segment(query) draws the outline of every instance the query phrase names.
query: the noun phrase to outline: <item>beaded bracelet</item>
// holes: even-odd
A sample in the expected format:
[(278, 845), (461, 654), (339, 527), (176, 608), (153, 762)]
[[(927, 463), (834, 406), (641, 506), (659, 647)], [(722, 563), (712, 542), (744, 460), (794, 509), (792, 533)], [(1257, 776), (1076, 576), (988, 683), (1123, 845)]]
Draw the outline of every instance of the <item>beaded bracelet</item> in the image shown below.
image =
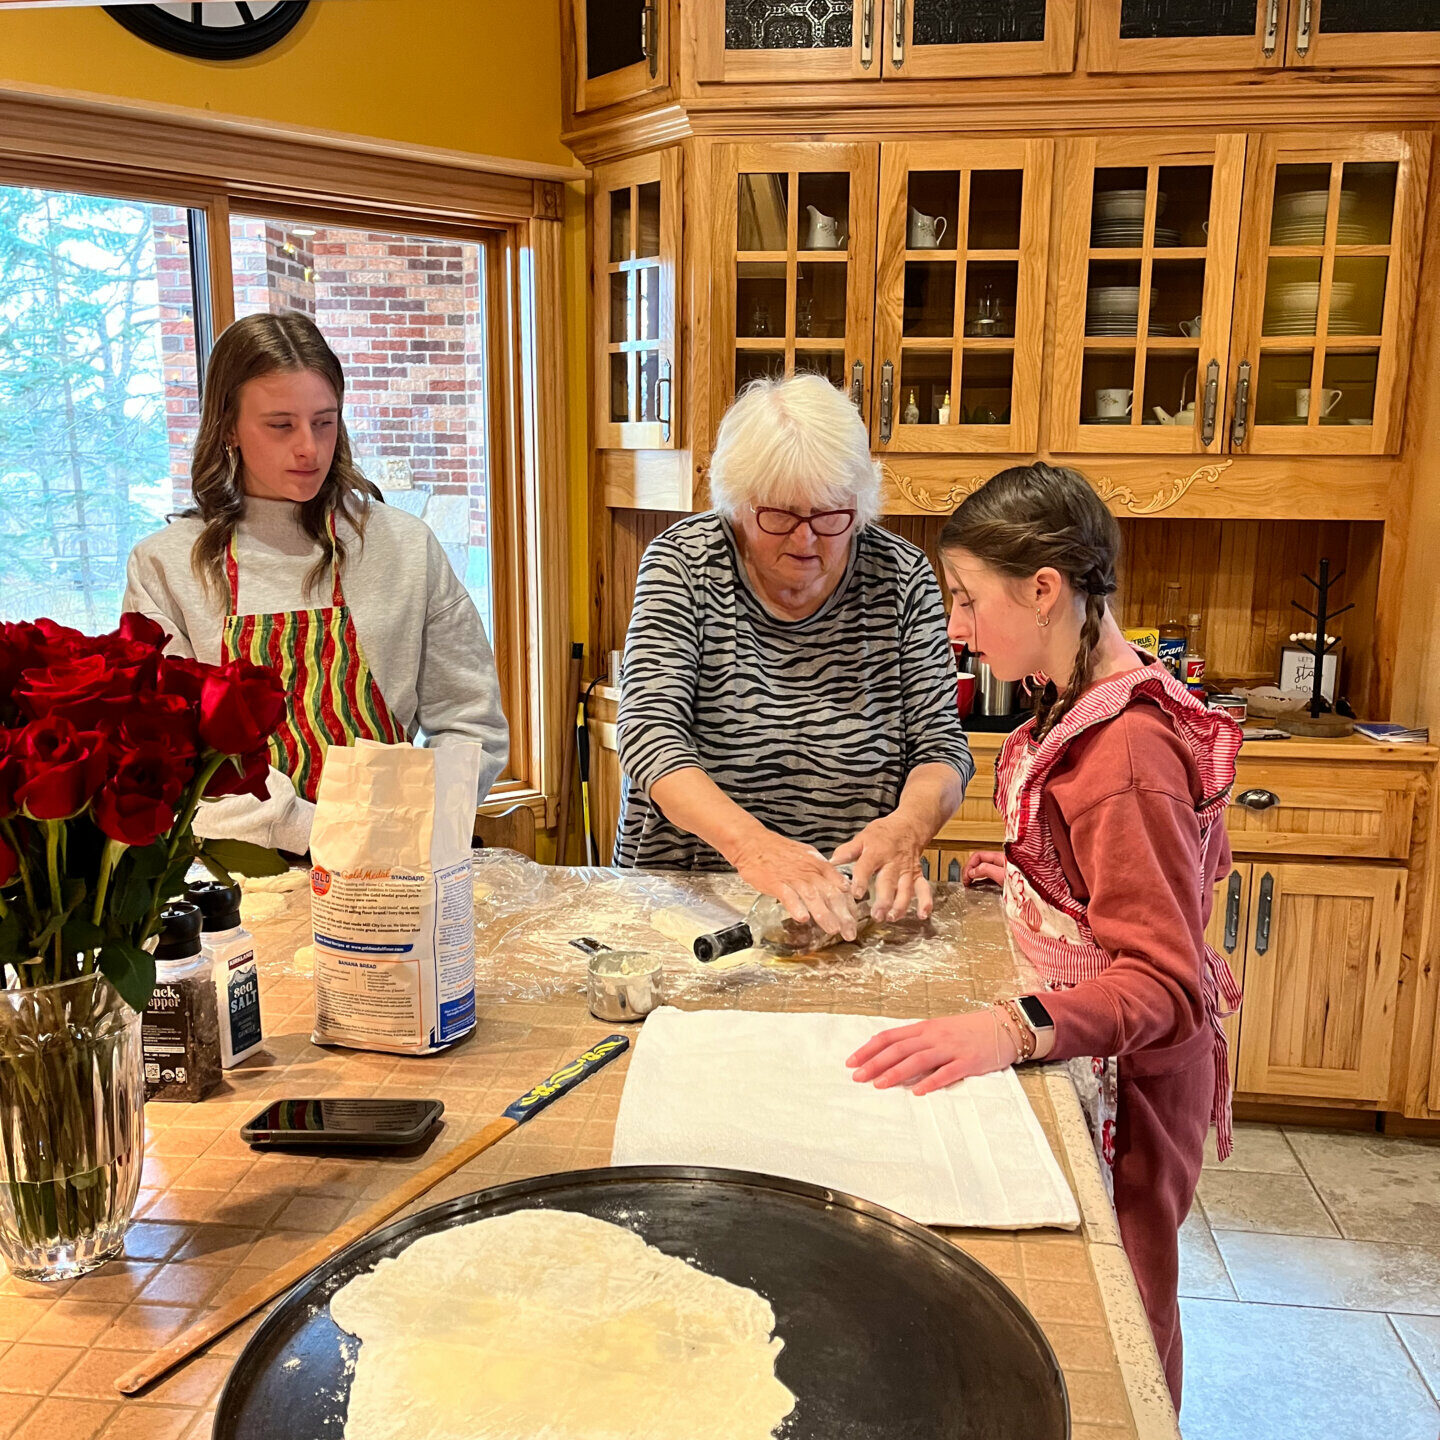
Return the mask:
[[(1024, 1063), (1034, 1057), (1038, 1042), (1038, 1035), (1025, 1021), (1017, 1006), (1010, 1000), (999, 1000), (993, 1003), (992, 1007), (1001, 1017), (1003, 1025), (1015, 1041), (1017, 1049), (1017, 1058), (1015, 1063)], [(1014, 1025), (1006, 1023), (1007, 1019)]]

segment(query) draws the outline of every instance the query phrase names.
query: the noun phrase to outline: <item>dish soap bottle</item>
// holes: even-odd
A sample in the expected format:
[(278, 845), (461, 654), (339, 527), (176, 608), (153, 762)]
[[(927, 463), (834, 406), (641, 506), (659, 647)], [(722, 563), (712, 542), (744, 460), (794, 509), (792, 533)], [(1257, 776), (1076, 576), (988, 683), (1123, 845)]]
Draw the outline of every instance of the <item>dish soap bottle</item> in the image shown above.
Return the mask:
[(221, 1078), (218, 1012), (210, 963), (203, 953), (200, 940), (202, 917), (196, 905), (177, 901), (161, 912), (162, 927), (155, 950), (156, 984), (142, 1019), (142, 1049), (147, 1101), (197, 1101), (203, 1099)]
[[(742, 922), (696, 938), (692, 945), (696, 958), (705, 963), (760, 945), (782, 954), (801, 954), (828, 947), (840, 940), (840, 936), (813, 921), (799, 922), (793, 920), (780, 902), (772, 897), (760, 895)], [(857, 932), (863, 932), (870, 924), (870, 906), (874, 892), (872, 883), (870, 892), (859, 902), (847, 895), (845, 900), (857, 922)], [(843, 874), (850, 878), (849, 867), (840, 867)]]
[(217, 1002), (222, 1067), (228, 1070), (261, 1047), (263, 1036), (258, 977), (253, 937), (242, 925), (240, 913), (241, 892), (238, 886), (211, 881), (190, 884), (186, 889), (190, 899), (202, 913), (202, 951), (210, 961)]
[(909, 393), (908, 400), (902, 414), (902, 423), (909, 425), (919, 424), (920, 414), (913, 389)]

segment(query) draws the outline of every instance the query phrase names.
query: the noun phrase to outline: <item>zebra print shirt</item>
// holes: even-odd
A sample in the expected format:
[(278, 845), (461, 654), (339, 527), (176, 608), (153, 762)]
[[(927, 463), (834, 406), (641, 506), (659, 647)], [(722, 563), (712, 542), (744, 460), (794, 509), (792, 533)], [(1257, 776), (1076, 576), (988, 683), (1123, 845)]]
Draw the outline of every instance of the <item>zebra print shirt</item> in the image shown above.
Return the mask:
[(923, 763), (949, 763), (968, 783), (974, 768), (957, 712), (955, 669), (940, 592), (923, 552), (877, 525), (858, 532), (843, 580), (820, 610), (800, 622), (775, 619), (753, 592), (727, 522), (713, 511), (680, 520), (649, 544), (640, 568), (623, 664), (617, 743), (624, 776), (614, 863), (620, 866), (703, 870), (729, 868), (716, 849), (670, 823), (649, 798), (650, 786), (679, 768), (700, 767), (731, 798), (769, 828), (828, 854), (871, 821), (894, 810), (909, 772)]

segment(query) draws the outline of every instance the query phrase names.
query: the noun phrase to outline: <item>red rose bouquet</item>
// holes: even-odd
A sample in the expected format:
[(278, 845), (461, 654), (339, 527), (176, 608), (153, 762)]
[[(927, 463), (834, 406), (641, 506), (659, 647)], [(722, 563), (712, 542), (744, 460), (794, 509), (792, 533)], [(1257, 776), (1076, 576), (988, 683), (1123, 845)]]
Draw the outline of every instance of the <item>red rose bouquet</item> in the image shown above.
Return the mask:
[(198, 858), (214, 873), (275, 873), (285, 867), (273, 852), (239, 842), (196, 839), (191, 824), (203, 801), (237, 793), (266, 794), (267, 740), (284, 713), (284, 692), (275, 672), (240, 660), (217, 666), (164, 655), (165, 631), (141, 614), (127, 614), (113, 633), (94, 638), (47, 621), (0, 624), (0, 965), (10, 989), (61, 983), (99, 969), (134, 1010), (142, 1011), (154, 985), (154, 964), (145, 948), (166, 901), (182, 893), (187, 872)]

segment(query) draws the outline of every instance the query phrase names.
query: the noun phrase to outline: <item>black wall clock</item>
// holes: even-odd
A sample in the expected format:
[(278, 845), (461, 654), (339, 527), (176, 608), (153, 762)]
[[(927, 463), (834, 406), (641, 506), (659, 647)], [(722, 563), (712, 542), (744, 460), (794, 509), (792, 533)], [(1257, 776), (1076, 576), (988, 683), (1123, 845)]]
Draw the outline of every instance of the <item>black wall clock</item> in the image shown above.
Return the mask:
[(248, 58), (273, 46), (294, 28), (305, 11), (310, 0), (209, 0), (205, 3), (182, 3), (109, 5), (102, 7), (122, 26), (136, 36), (163, 49), (189, 57), (217, 61)]

